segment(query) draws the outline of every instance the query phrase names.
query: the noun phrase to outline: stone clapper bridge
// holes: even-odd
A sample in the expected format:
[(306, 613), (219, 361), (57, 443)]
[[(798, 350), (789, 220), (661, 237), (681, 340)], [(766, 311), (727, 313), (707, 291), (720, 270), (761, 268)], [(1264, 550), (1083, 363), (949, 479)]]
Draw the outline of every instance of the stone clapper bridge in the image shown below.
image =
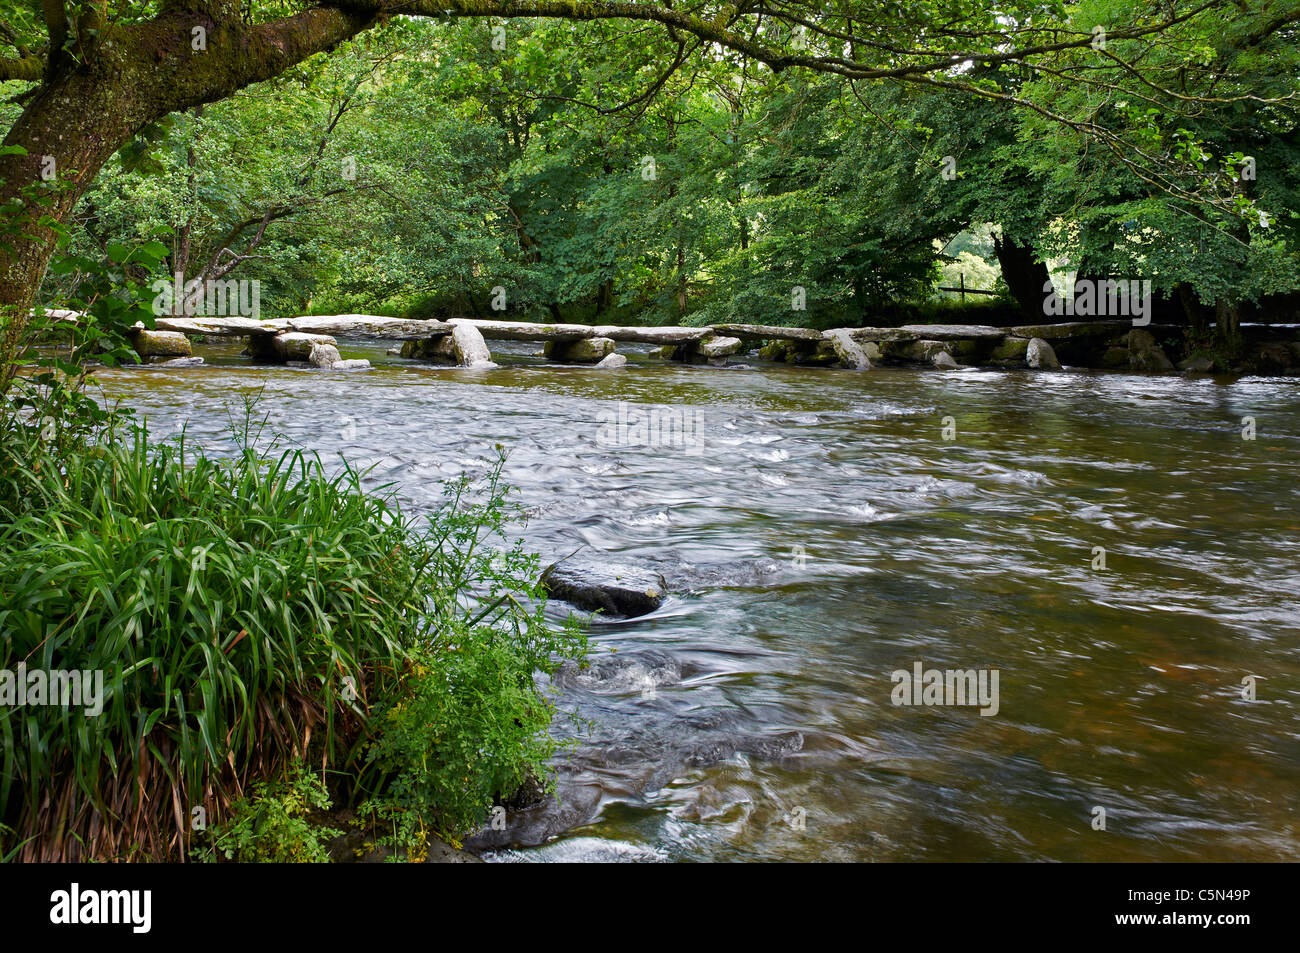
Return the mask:
[[(619, 342), (660, 345), (659, 357), (685, 363), (718, 363), (758, 347), (761, 359), (866, 370), (881, 364), (921, 364), (946, 369), (975, 365), (1059, 369), (1058, 349), (1070, 364), (1151, 370), (1173, 370), (1148, 330), (1133, 328), (1129, 320), (1109, 320), (1001, 328), (975, 325), (907, 325), (895, 328), (841, 328), (824, 331), (801, 328), (740, 324), (652, 327), (536, 323), (477, 319), (417, 320), (355, 314), (264, 320), (235, 317), (158, 317), (154, 331), (137, 327), (131, 339), (141, 357), (189, 357), (189, 335), (247, 337), (252, 355), (259, 360), (336, 369), (368, 368), (365, 360), (342, 360), (337, 349), (337, 338), (402, 340), (402, 355), (470, 368), (495, 368), (487, 340), (544, 342), (546, 357), (558, 363), (585, 364), (605, 368), (624, 366), (626, 358), (614, 350)], [(72, 312), (50, 312), (74, 320)]]

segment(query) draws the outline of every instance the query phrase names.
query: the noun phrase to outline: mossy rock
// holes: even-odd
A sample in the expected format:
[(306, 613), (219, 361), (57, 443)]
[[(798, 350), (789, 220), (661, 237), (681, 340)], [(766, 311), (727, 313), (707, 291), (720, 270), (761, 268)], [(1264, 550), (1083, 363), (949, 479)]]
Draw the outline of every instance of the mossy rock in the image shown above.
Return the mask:
[(1106, 350), (1102, 358), (1102, 368), (1124, 368), (1129, 366), (1130, 358), (1129, 348), (1117, 346), (1112, 346)]
[(132, 334), (132, 346), (142, 358), (155, 357), (188, 357), (192, 355), (191, 343), (183, 333), (141, 329)]
[(990, 363), (1005, 364), (1023, 363), (1025, 361), (1029, 340), (1024, 338), (1007, 337), (1004, 341), (995, 347), (989, 354), (987, 359)]

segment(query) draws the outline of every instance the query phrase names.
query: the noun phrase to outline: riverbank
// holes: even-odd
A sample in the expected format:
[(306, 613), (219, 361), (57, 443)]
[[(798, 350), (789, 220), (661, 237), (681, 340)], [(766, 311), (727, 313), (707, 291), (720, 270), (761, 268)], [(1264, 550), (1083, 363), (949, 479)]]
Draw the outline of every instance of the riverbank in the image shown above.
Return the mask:
[(346, 806), (364, 824), (376, 846), (395, 856), (423, 855), (431, 845), (476, 831), (491, 807), (543, 773), (556, 744), (547, 733), (554, 708), (534, 687), (533, 677), (582, 654), (586, 642), (575, 625), (542, 618), (535, 557), (497, 549), (511, 514), (498, 473), (446, 482), (444, 505), (414, 520), (388, 492), (367, 492), (357, 469), (329, 469), (310, 451), (284, 447), (251, 410), (228, 435), (239, 449), (231, 456), (211, 457), (185, 435), (166, 441), (118, 412), (70, 401), (62, 386), (16, 377), (16, 408), (0, 419), (0, 738), (5, 740), (0, 796), (0, 859), (44, 861), (325, 860), (327, 835), (307, 815)]

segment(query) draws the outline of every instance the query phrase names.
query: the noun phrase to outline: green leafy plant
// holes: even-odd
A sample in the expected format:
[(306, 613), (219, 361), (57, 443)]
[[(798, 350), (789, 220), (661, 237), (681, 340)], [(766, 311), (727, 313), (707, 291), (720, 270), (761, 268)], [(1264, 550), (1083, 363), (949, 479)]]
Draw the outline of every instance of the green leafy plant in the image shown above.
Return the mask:
[[(497, 570), (483, 542), (506, 518), (497, 469), (486, 488), (487, 502), (470, 506), (468, 481), (457, 485), (447, 507), (423, 527), (383, 497), (364, 492), (356, 469), (328, 474), (318, 458), (298, 450), (271, 454), (247, 444), (233, 460), (211, 459), (179, 444), (151, 444), (145, 427), (134, 425), (89, 451), (60, 456), (28, 430), (14, 430), (0, 447), (0, 467), (8, 478), (0, 498), (0, 666), (104, 671), (103, 715), (46, 706), (0, 709), (0, 817), (22, 837), (39, 834), (21, 857), (120, 856), (134, 847), (153, 857), (172, 856), (191, 842), (187, 812), (200, 804), (219, 822), (240, 790), (278, 773), (308, 752), (348, 778), (338, 783), (349, 798), (384, 796), (393, 775), (401, 802), (445, 831), (471, 824), (483, 791), (539, 768), (547, 747), (524, 736), (545, 729), (550, 707), (531, 687), (531, 670), (582, 649), (572, 630), (555, 631), (524, 600), (536, 595), (529, 561), (517, 548)], [(413, 742), (415, 727), (387, 714), (405, 697), (454, 728), (454, 745)], [(401, 758), (419, 751), (436, 781), (418, 786)], [(457, 794), (451, 777), (472, 759), (477, 773), (459, 775), (472, 793)]]
[(239, 799), (231, 806), (230, 821), (213, 829), (209, 846), (195, 852), (200, 860), (222, 859), (239, 862), (305, 863), (329, 861), (328, 841), (344, 832), (313, 821), (311, 816), (329, 809), (332, 801), (319, 775), (300, 765), (295, 765), (283, 780), (256, 782), (249, 797)]

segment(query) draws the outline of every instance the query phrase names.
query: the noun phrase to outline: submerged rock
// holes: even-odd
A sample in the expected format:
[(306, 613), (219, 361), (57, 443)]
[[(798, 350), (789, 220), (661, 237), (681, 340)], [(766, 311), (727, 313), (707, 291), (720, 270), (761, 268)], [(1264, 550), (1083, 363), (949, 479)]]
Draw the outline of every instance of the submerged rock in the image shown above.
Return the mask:
[(665, 579), (656, 572), (638, 567), (614, 564), (583, 557), (570, 557), (549, 566), (543, 573), (540, 580), (542, 586), (551, 597), (569, 602), (582, 609), (614, 616), (629, 617), (644, 615), (657, 609), (662, 604), (666, 589)]
[(1212, 358), (1203, 355), (1188, 358), (1178, 363), (1177, 368), (1182, 371), (1198, 373), (1204, 373), (1211, 372), (1214, 367), (1214, 362)]

